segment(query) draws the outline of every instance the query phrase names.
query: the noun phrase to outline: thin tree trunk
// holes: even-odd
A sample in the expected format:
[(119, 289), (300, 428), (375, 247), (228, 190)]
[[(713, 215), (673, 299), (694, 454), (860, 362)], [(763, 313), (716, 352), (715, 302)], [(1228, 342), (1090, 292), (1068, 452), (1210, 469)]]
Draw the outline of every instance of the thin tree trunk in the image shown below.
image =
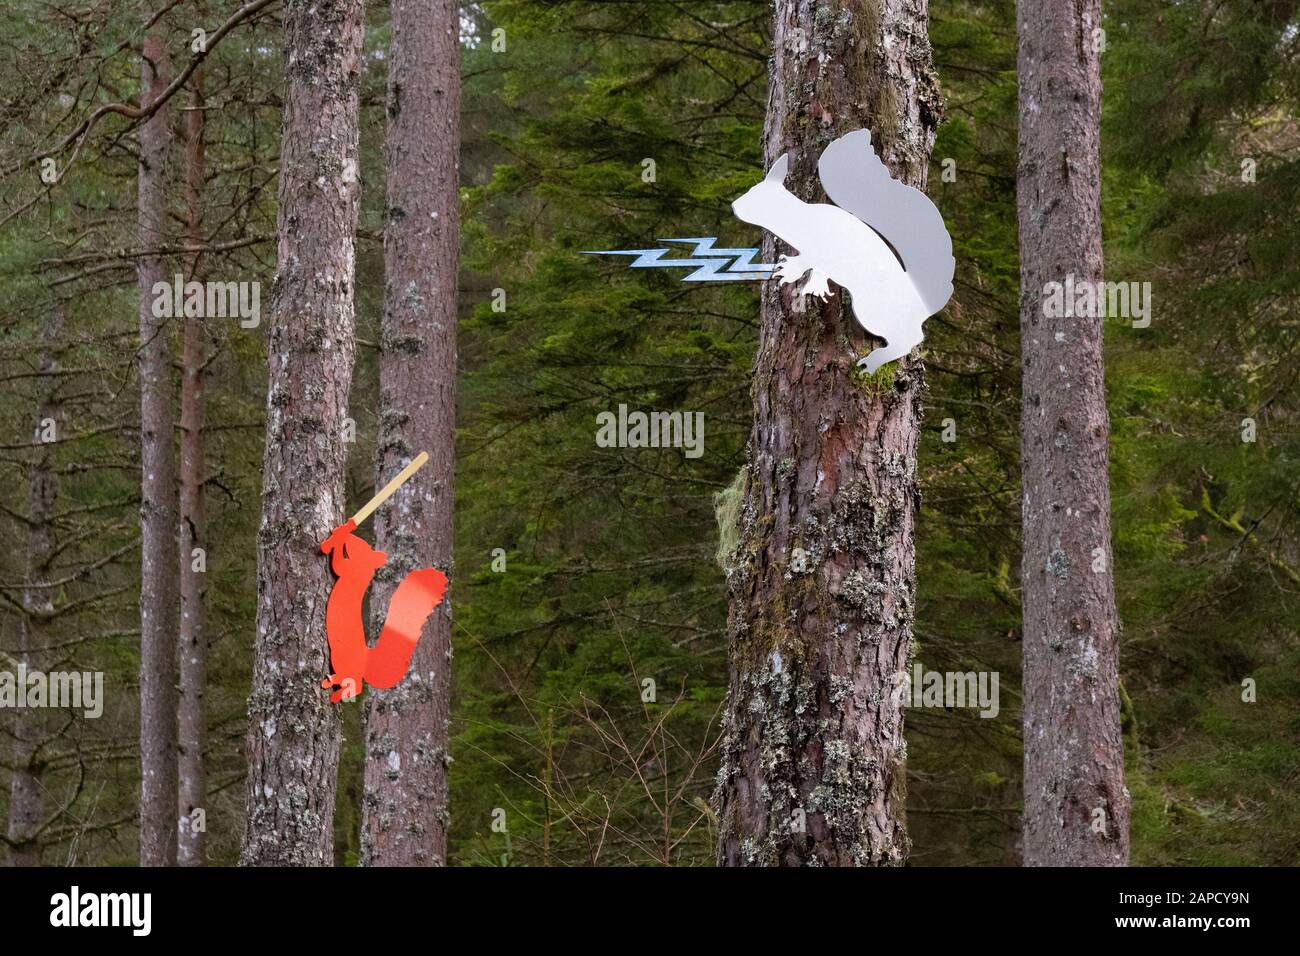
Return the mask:
[[(434, 567), (450, 572), (452, 559), (458, 249), (459, 65), (457, 4), (451, 0), (392, 0), (392, 43), (388, 57), (386, 281), (380, 364), (379, 476), (381, 484), (423, 449), (431, 459), (375, 516), (376, 547), (388, 553), (388, 565), (376, 578), (370, 601), (377, 634), (396, 584), (413, 568)], [(446, 858), (448, 737), (451, 652), (451, 601), (443, 600), (426, 624), (407, 677), (392, 691), (368, 691), (361, 862), (376, 865), (443, 865)]]
[(1108, 470), (1108, 422), (1104, 385), (1102, 318), (1081, 316), (1049, 317), (1044, 308), (1045, 285), (1051, 282), (1099, 282), (1102, 278), (1099, 135), (1101, 79), (1093, 32), (1100, 24), (1098, 0), (1021, 0), (1017, 6), (1020, 105), (1018, 197), (1021, 272), (1023, 541), (1024, 787), (1024, 862), (1029, 865), (1125, 865), (1128, 858), (1129, 796), (1124, 784), (1118, 681), (1119, 626), (1112, 583)]
[(261, 521), (258, 539), (258, 612), (253, 684), (249, 703), (247, 820), (241, 859), (247, 865), (333, 865), (333, 814), (335, 810), (341, 720), (320, 683), (330, 672), (324, 614), (333, 579), (319, 545), (345, 517), (345, 422), (355, 349), (353, 285), (359, 192), (358, 111), (364, 12), (363, 0), (287, 0), (284, 6), (286, 80), (278, 216), (278, 262), (269, 332), (269, 371)]
[[(57, 552), (52, 517), (59, 487), (54, 458), (55, 443), (37, 445), (31, 462), (27, 514), (27, 584), (23, 596), (23, 611), (18, 620), (17, 662), (25, 665), (29, 672), (46, 668), (43, 614), (53, 609), (54, 592), (40, 584), (49, 577), (50, 565)], [(39, 753), (49, 729), (42, 710), (24, 709), (15, 713), (14, 742), (7, 838), (11, 866), (39, 866), (43, 850), (37, 833), (42, 823), (45, 790)], [(61, 308), (55, 305), (43, 333), (44, 345), (40, 368), (43, 375), (55, 375), (60, 370), (54, 346), (62, 331), (64, 317)], [(46, 420), (54, 420), (56, 430), (64, 426), (61, 406), (58, 399), (59, 379), (54, 377), (38, 410), (35, 432), (40, 433)]]
[[(207, 655), (205, 596), (207, 535), (204, 484), (206, 466), (204, 442), (207, 333), (204, 317), (190, 317), (185, 320), (182, 366), (181, 405), (180, 502), (181, 513), (180, 592), (179, 808), (181, 815), (178, 839), (178, 864), (198, 867), (206, 862), (206, 776), (205, 772)], [(202, 208), (205, 168), (203, 93), (203, 71), (200, 66), (191, 77), (188, 109), (185, 114), (185, 175), (187, 214), (187, 239), (195, 248), (203, 243)], [(200, 280), (201, 253), (195, 253), (191, 261), (190, 279)], [(194, 550), (203, 549), (203, 562), (196, 570)], [(196, 829), (195, 810), (203, 810), (203, 827)], [(206, 12), (206, 5), (199, 4), (200, 15)]]
[[(924, 372), (918, 358), (905, 358), (865, 380), (854, 363), (871, 348), (840, 289), (824, 304), (810, 299), (805, 312), (794, 311), (792, 289), (768, 283), (763, 294), (760, 336), (752, 389), (754, 412), (739, 543), (729, 562), (731, 672), (719, 779), (720, 861), (723, 865), (898, 865), (906, 858), (904, 716), (891, 677), (908, 669), (915, 601), (913, 528), (918, 505), (917, 450)], [(777, 0), (765, 149), (766, 165), (789, 152), (788, 189), (804, 201), (825, 201), (815, 167), (823, 146), (848, 131), (868, 127), (884, 162), (896, 177), (919, 188), (924, 186), (940, 108), (927, 37), (926, 0)], [(774, 261), (778, 244), (766, 238), (765, 261)]]
[[(140, 336), (142, 502), (140, 730), (141, 767), (140, 860), (143, 866), (174, 865), (176, 856), (177, 804), (177, 749), (176, 668), (178, 598), (175, 565), (177, 527), (174, 394), (167, 321), (153, 316), (154, 283), (166, 280), (163, 258), (144, 254), (138, 262)], [(147, 250), (166, 245), (167, 156), (170, 144), (170, 108), (165, 105), (139, 128), (138, 225), (140, 247)], [(170, 67), (165, 41), (153, 31), (143, 39), (142, 106), (151, 103), (170, 82)]]

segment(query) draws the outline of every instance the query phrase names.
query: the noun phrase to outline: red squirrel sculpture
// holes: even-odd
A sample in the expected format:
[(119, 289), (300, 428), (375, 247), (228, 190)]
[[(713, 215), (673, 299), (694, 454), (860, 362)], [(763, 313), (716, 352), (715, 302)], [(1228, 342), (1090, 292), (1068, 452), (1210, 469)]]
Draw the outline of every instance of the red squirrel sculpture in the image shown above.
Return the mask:
[(388, 556), (352, 533), (357, 525), (351, 520), (333, 530), (320, 547), (330, 557), (332, 570), (338, 578), (328, 600), (326, 612), (327, 635), (330, 649), (330, 675), (322, 681), (322, 688), (334, 688), (329, 700), (334, 703), (360, 695), (363, 681), (378, 690), (392, 688), (405, 676), (426, 620), (445, 595), (448, 580), (442, 572), (432, 568), (414, 570), (403, 579), (392, 596), (380, 636), (374, 647), (368, 647), (361, 604), (377, 570), (385, 565)]

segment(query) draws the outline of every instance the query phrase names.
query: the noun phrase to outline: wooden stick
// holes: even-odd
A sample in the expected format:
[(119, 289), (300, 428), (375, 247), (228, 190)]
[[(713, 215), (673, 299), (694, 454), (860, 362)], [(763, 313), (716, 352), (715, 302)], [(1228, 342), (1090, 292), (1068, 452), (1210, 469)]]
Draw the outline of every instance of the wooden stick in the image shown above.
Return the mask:
[(421, 467), (428, 461), (428, 453), (422, 451), (404, 468), (351, 517), (352, 522), (358, 526), (385, 502), (390, 497)]

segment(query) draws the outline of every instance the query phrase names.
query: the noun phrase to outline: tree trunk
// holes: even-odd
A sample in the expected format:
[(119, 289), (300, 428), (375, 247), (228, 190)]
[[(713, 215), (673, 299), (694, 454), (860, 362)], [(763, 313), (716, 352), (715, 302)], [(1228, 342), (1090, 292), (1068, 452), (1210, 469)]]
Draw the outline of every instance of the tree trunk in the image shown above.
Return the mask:
[[(198, 867), (206, 862), (206, 776), (205, 772), (207, 655), (205, 595), (207, 534), (204, 486), (206, 465), (204, 444), (207, 331), (204, 317), (190, 317), (185, 320), (181, 393), (180, 506), (181, 510), (180, 595), (179, 809), (178, 864)], [(202, 206), (205, 171), (203, 92), (202, 66), (191, 76), (188, 109), (185, 114), (185, 166), (188, 242), (196, 248), (203, 243)], [(201, 253), (193, 253), (189, 278), (200, 280)], [(203, 564), (196, 570), (194, 549), (203, 549)], [(195, 810), (204, 811), (203, 828), (196, 829)]]
[(358, 110), (364, 7), (362, 0), (288, 0), (284, 6), (286, 76), (278, 212), (278, 262), (269, 332), (269, 365), (261, 524), (258, 537), (258, 612), (253, 684), (249, 704), (247, 821), (241, 859), (247, 865), (333, 865), (333, 814), (340, 743), (339, 713), (320, 684), (330, 672), (324, 612), (333, 581), (320, 544), (345, 517), (345, 418), (355, 350), (353, 283), (359, 191)]
[[(844, 291), (795, 312), (792, 289), (766, 284), (752, 390), (754, 414), (738, 543), (729, 560), (731, 673), (719, 777), (720, 862), (724, 865), (899, 865), (906, 856), (903, 714), (891, 676), (908, 668), (915, 603), (913, 526), (918, 505), (917, 450), (924, 373), (919, 358), (905, 358), (866, 379), (854, 365), (873, 345), (853, 317)], [(804, 201), (826, 201), (815, 171), (821, 149), (837, 136), (865, 126), (890, 172), (911, 185), (923, 188), (938, 119), (939, 99), (926, 35), (926, 1), (777, 0), (765, 145), (766, 165), (789, 152), (788, 189)], [(765, 262), (786, 250), (769, 236), (764, 241)]]
[(1118, 622), (1112, 585), (1108, 469), (1108, 428), (1103, 369), (1103, 323), (1101, 317), (1048, 317), (1044, 308), (1045, 285), (1051, 282), (1102, 280), (1099, 133), (1101, 84), (1099, 58), (1092, 31), (1100, 25), (1098, 0), (1020, 0), (1017, 11), (1020, 102), (1018, 196), (1021, 271), (1023, 543), (1024, 862), (1029, 865), (1125, 865), (1128, 858), (1129, 796), (1124, 783), (1118, 688)]
[[(54, 459), (55, 443), (36, 444), (30, 469), (27, 515), (27, 570), (22, 612), (18, 619), (17, 662), (25, 665), (29, 672), (46, 668), (44, 624), (41, 615), (53, 610), (54, 593), (42, 584), (50, 575), (50, 565), (57, 553), (52, 516), (59, 488)], [(37, 832), (42, 824), (45, 788), (41, 781), (42, 769), (39, 755), (49, 730), (43, 709), (15, 711), (14, 742), (7, 838), (11, 866), (40, 866), (43, 849)], [(63, 311), (55, 304), (44, 332), (44, 346), (40, 368), (43, 375), (53, 375), (59, 370), (55, 344), (63, 329)], [(60, 380), (54, 376), (38, 412), (33, 432), (39, 434), (45, 420), (52, 419), (57, 430), (65, 426), (58, 396)]]
[[(394, 587), (413, 568), (436, 567), (450, 573), (452, 555), (458, 253), (459, 65), (457, 4), (449, 0), (392, 0), (392, 45), (388, 59), (386, 280), (380, 363), (379, 479), (382, 483), (424, 449), (431, 459), (375, 516), (376, 547), (388, 553), (388, 564), (376, 578), (370, 601), (375, 633), (380, 631)], [(375, 865), (443, 865), (446, 857), (448, 737), (451, 649), (451, 601), (445, 599), (426, 624), (407, 677), (392, 691), (368, 691), (361, 861)]]
[[(147, 253), (138, 260), (140, 348), (142, 503), (140, 730), (141, 767), (140, 856), (141, 866), (174, 865), (176, 858), (177, 802), (177, 748), (176, 669), (178, 598), (175, 565), (177, 530), (174, 394), (167, 321), (153, 316), (154, 283), (166, 280), (163, 257)], [(147, 250), (165, 246), (167, 239), (166, 196), (168, 151), (171, 139), (169, 106), (165, 105), (139, 128), (138, 225), (140, 247)], [(165, 41), (154, 31), (143, 39), (142, 106), (151, 103), (170, 82), (170, 68)]]

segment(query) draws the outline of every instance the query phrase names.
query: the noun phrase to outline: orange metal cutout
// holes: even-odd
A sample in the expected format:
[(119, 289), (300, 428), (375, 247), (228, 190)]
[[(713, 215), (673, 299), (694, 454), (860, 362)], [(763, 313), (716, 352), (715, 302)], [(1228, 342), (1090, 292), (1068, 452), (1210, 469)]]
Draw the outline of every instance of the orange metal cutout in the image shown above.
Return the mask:
[(446, 574), (433, 568), (411, 571), (393, 593), (379, 639), (373, 648), (367, 646), (362, 610), (363, 600), (377, 570), (385, 565), (388, 556), (355, 535), (356, 521), (351, 519), (334, 530), (321, 545), (322, 552), (330, 556), (331, 567), (337, 579), (329, 597), (326, 612), (326, 626), (330, 652), (330, 674), (320, 686), (334, 689), (329, 699), (333, 704), (360, 695), (363, 681), (380, 690), (394, 687), (406, 674), (426, 620), (447, 592)]

